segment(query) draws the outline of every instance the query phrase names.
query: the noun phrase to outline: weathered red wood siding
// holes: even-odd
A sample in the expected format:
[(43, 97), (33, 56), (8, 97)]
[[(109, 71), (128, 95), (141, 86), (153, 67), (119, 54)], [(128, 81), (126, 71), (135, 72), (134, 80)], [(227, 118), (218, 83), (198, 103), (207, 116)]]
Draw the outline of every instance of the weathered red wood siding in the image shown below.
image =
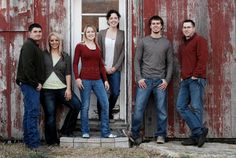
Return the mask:
[[(207, 77), (208, 79), (206, 90), (205, 107), (204, 105), (205, 112), (204, 117), (207, 125), (210, 129), (209, 137), (224, 138), (229, 138), (236, 137), (236, 128), (235, 123), (236, 119), (235, 100), (235, 85), (235, 76), (236, 32), (236, 0), (227, 0), (223, 1), (219, 0), (208, 0), (204, 1), (188, 0), (139, 0), (139, 2), (133, 0), (134, 9), (133, 12), (134, 23), (132, 27), (136, 31), (132, 33), (135, 39), (143, 36), (149, 34), (149, 27), (147, 23), (149, 18), (154, 15), (159, 15), (164, 19), (165, 25), (164, 33), (167, 38), (172, 41), (175, 57), (175, 68), (172, 82), (169, 86), (168, 111), (168, 137), (185, 137), (188, 129), (184, 122), (180, 118), (175, 109), (175, 105), (178, 92), (179, 76), (179, 66), (177, 58), (177, 53), (178, 47), (181, 41), (181, 22), (187, 18), (193, 19), (196, 23), (197, 31), (208, 40), (209, 48), (209, 57)], [(148, 118), (145, 122), (147, 136), (153, 133), (153, 129), (155, 125), (153, 119)], [(143, 33), (138, 32), (139, 28), (143, 28)], [(138, 15), (136, 14), (142, 11), (142, 14)], [(150, 106), (149, 112), (153, 110)], [(146, 117), (153, 117), (147, 114)]]
[[(43, 28), (43, 38), (41, 43), (41, 47), (45, 49), (45, 44), (48, 33), (52, 31), (57, 31), (64, 34), (63, 35), (65, 41), (69, 42), (68, 25), (69, 27), (68, 20), (69, 16), (65, 16), (70, 12), (68, 5), (68, 2), (63, 0), (57, 0), (53, 1), (43, 0), (0, 0), (0, 80), (0, 136), (6, 139), (10, 139), (13, 138), (18, 139), (22, 138), (23, 100), (19, 87), (16, 85), (15, 81), (17, 69), (18, 60), (21, 47), (24, 41), (27, 37), (29, 24), (36, 22), (41, 24)], [(70, 46), (65, 42), (65, 50), (69, 50)], [(57, 117), (59, 119), (63, 119), (63, 113)], [(43, 121), (40, 122), (41, 131), (42, 133)]]

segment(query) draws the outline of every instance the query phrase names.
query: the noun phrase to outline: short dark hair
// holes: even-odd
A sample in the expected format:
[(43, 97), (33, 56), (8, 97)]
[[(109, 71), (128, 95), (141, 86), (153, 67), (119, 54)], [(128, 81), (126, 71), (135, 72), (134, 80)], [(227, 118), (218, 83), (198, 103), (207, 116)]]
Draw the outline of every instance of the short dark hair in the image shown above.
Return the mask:
[(156, 15), (152, 16), (149, 20), (149, 26), (151, 26), (152, 21), (155, 20), (159, 20), (160, 21), (162, 26), (164, 25), (164, 21), (163, 20), (160, 16)]
[(114, 9), (110, 10), (107, 12), (106, 19), (109, 20), (109, 19), (111, 15), (111, 14), (115, 13), (118, 17), (119, 19), (121, 17), (120, 13), (116, 10), (112, 10)]
[(33, 29), (34, 28), (41, 28), (42, 30), (42, 26), (41, 25), (37, 23), (35, 23), (31, 24), (28, 28), (28, 30), (30, 33)]
[(194, 28), (195, 26), (195, 22), (194, 21), (190, 19), (185, 19), (187, 20), (184, 20), (182, 24), (189, 22), (191, 23)]

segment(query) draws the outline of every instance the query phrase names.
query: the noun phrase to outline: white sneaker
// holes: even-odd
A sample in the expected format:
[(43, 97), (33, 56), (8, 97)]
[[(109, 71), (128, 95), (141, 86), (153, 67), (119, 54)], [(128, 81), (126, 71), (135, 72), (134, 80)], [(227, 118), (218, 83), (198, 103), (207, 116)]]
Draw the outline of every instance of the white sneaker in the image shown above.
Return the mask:
[(116, 135), (111, 133), (111, 134), (108, 135), (107, 138), (116, 138), (118, 136)]
[(88, 133), (86, 133), (82, 135), (82, 138), (89, 138), (90, 137)]
[(165, 140), (163, 136), (158, 136), (156, 141), (158, 145), (159, 144), (164, 144), (165, 142)]

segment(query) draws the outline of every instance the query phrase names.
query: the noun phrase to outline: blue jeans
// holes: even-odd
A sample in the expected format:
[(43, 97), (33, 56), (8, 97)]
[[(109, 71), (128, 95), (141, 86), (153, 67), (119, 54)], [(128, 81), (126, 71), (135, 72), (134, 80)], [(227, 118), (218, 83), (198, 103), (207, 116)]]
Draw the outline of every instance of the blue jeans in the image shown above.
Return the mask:
[(157, 129), (155, 135), (156, 136), (161, 136), (166, 137), (167, 119), (167, 90), (162, 90), (158, 89), (158, 85), (162, 83), (162, 79), (145, 79), (145, 83), (147, 84), (147, 88), (143, 89), (137, 86), (135, 108), (132, 119), (132, 127), (131, 129), (132, 135), (136, 140), (139, 136), (139, 134), (144, 113), (149, 98), (152, 92), (154, 95), (155, 104), (157, 112), (156, 110), (157, 117), (156, 115), (157, 123)]
[(202, 134), (203, 122), (203, 103), (204, 89), (206, 84), (206, 80), (201, 78), (194, 80), (190, 78), (183, 80), (180, 84), (180, 88), (177, 101), (177, 110), (181, 116), (186, 122), (191, 131), (191, 137), (193, 138), (197, 138)]
[(81, 103), (77, 96), (76, 96), (74, 92), (72, 92), (72, 98), (68, 101), (66, 100), (64, 96), (65, 94), (66, 88), (62, 89), (43, 89), (41, 93), (41, 97), (44, 110), (45, 114), (45, 138), (48, 145), (57, 144), (59, 144), (59, 140), (57, 136), (56, 119), (56, 111), (57, 105), (63, 104), (69, 108), (69, 112), (67, 114), (63, 125), (60, 131), (63, 135), (64, 134), (68, 135), (72, 133), (76, 125), (77, 118), (81, 107)]
[(84, 87), (84, 89), (80, 91), (82, 103), (81, 114), (81, 130), (82, 134), (89, 134), (90, 131), (89, 126), (89, 120), (88, 116), (89, 110), (90, 101), (91, 91), (93, 90), (98, 100), (101, 105), (101, 123), (100, 127), (101, 131), (101, 135), (102, 137), (106, 137), (110, 134), (109, 119), (109, 105), (107, 96), (105, 88), (103, 83), (101, 79), (99, 80), (82, 80), (82, 83)]
[(40, 92), (35, 89), (35, 88), (28, 84), (21, 83), (20, 87), (24, 97), (23, 101), (24, 103), (24, 108), (23, 125), (23, 129), (24, 143), (30, 148), (37, 148), (40, 144), (39, 125), (40, 107)]
[[(120, 71), (116, 71), (115, 73), (108, 75), (107, 74), (109, 85), (110, 85), (109, 106), (109, 118), (112, 119), (113, 119), (113, 108), (114, 108), (120, 93)], [(98, 113), (100, 119), (101, 111), (101, 106), (98, 101), (97, 103)]]

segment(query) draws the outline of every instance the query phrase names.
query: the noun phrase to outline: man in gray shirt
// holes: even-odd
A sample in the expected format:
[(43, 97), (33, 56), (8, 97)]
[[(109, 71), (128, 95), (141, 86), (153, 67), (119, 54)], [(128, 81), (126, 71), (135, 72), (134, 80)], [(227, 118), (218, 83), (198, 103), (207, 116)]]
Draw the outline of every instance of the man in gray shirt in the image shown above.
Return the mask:
[(148, 102), (149, 97), (153, 92), (154, 96), (157, 116), (157, 129), (155, 135), (157, 138), (157, 143), (163, 144), (165, 142), (167, 122), (167, 86), (170, 81), (173, 69), (173, 52), (171, 44), (166, 38), (162, 36), (162, 31), (164, 23), (162, 18), (158, 16), (154, 16), (150, 18), (149, 23), (151, 34), (141, 39), (138, 43), (135, 55), (134, 63), (135, 77), (137, 83), (135, 108), (132, 119), (132, 125), (131, 132), (124, 131), (124, 134), (134, 143), (139, 144), (138, 140), (140, 140), (140, 135), (139, 135), (144, 112), (145, 109)]

